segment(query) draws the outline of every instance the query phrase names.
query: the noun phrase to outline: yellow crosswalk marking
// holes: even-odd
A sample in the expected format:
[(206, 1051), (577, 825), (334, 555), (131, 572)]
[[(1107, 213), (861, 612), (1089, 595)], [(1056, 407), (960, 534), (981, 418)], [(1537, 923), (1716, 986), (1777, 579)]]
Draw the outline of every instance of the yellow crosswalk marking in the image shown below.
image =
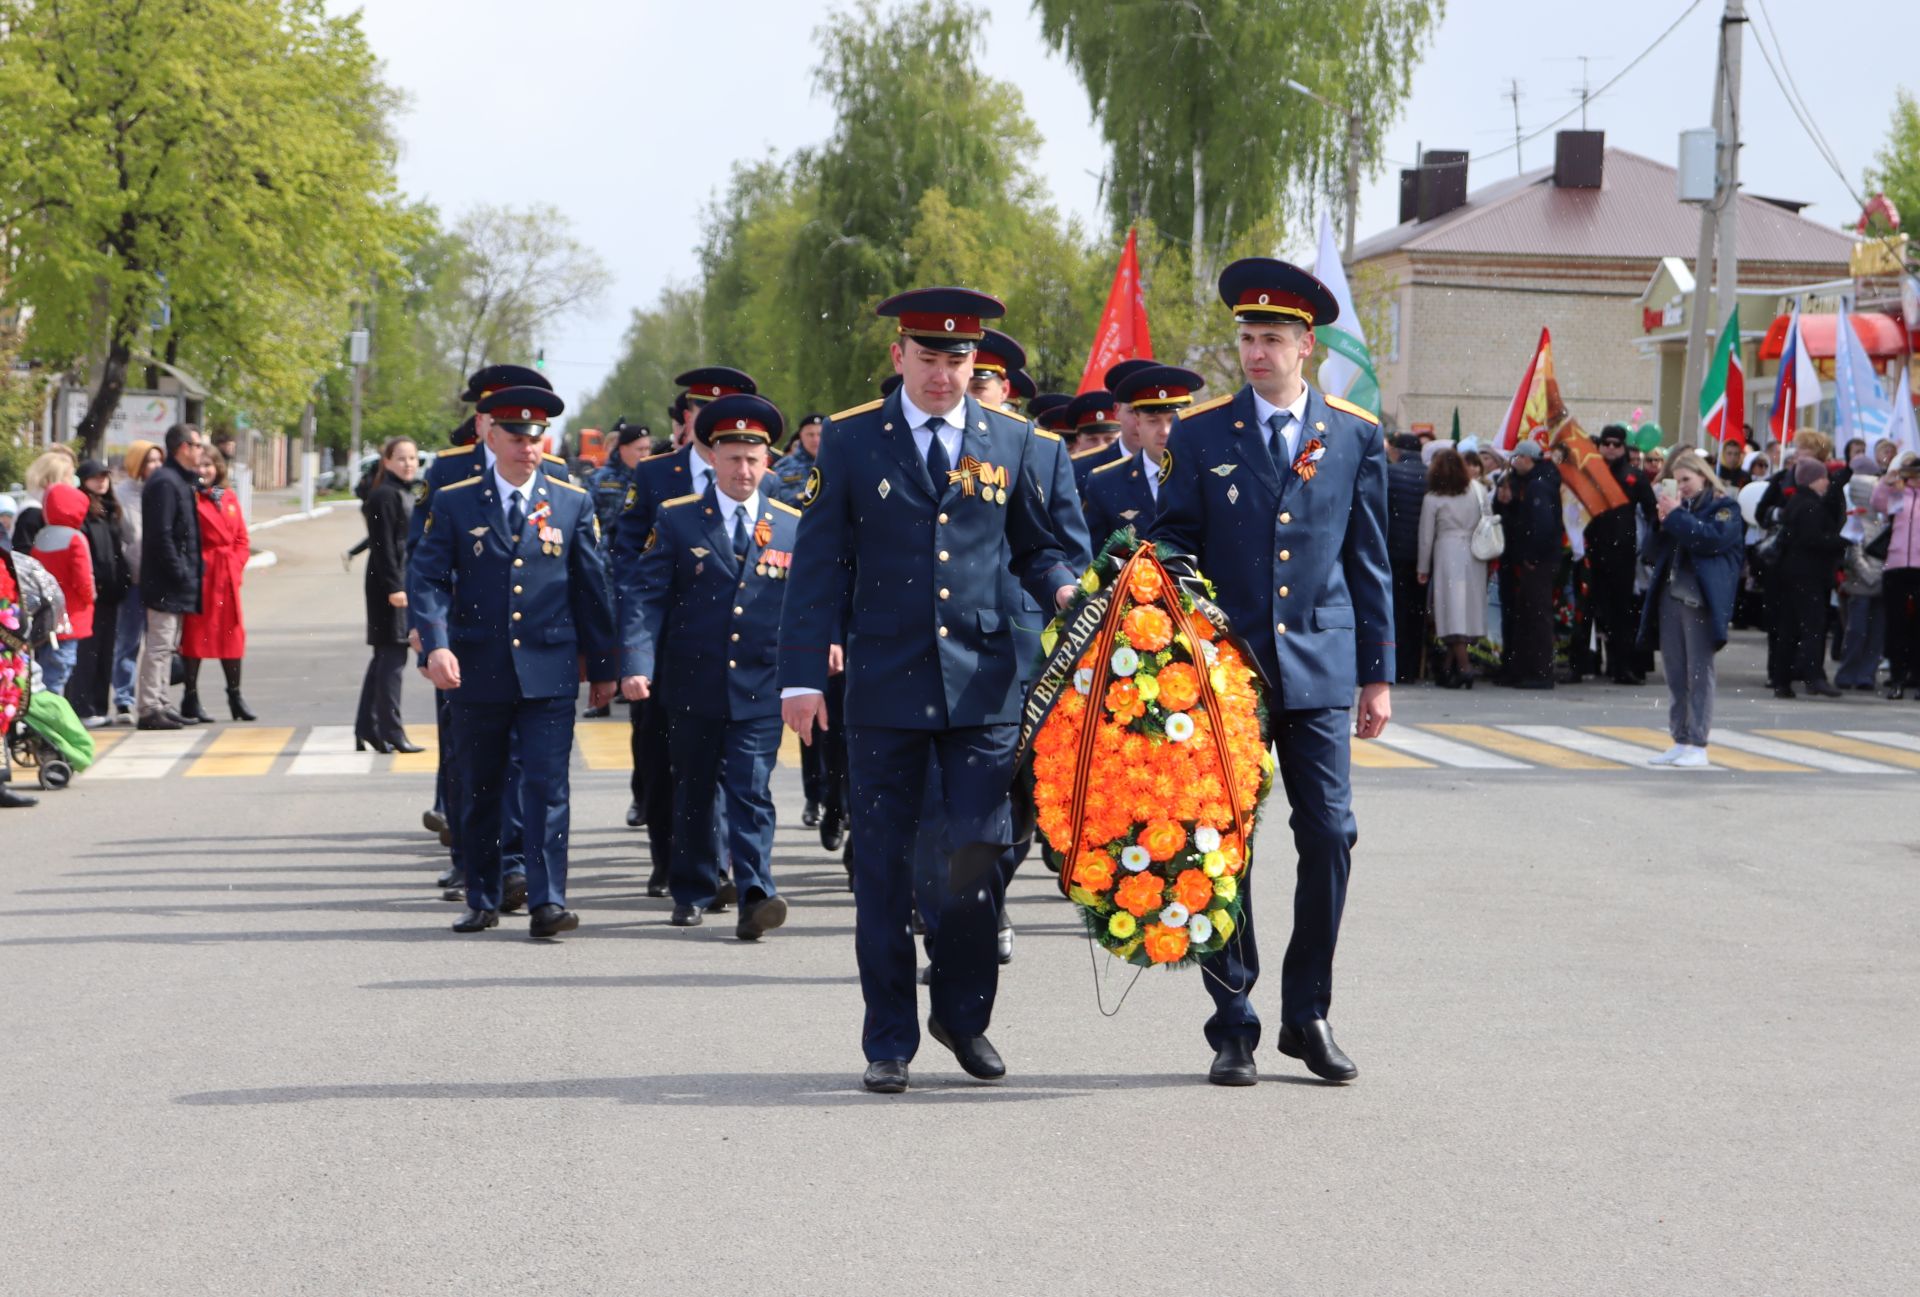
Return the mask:
[[(1778, 772), (1808, 773), (1809, 767), (1712, 744), (1709, 738), (1708, 757), (1712, 763), (1729, 769), (1756, 772)], [(1591, 732), (1663, 751), (1672, 746), (1672, 739), (1666, 731), (1647, 727), (1597, 727), (1588, 727)]]
[(778, 754), (778, 764), (787, 768), (798, 769), (801, 763), (800, 743), (797, 734), (789, 728), (783, 728), (781, 741)]
[(184, 773), (189, 777), (265, 775), (270, 772), (274, 762), (290, 741), (295, 730), (291, 727), (249, 727), (228, 728), (217, 734), (205, 750)]
[(437, 726), (410, 726), (406, 729), (409, 740), (414, 744), (423, 748), (421, 752), (396, 754), (392, 760), (391, 771), (406, 773), (438, 773)]
[(576, 726), (576, 736), (588, 770), (630, 770), (632, 766), (630, 725), (604, 722), (596, 722)]
[(1920, 754), (1857, 739), (1810, 730), (1756, 730), (1760, 735), (1846, 756), (1856, 757), (1909, 769), (1920, 770)]
[(1417, 727), (1457, 740), (1489, 749), (1513, 758), (1556, 768), (1582, 770), (1615, 770), (1626, 768), (1618, 763), (1486, 726), (1474, 724), (1427, 724)]
[(1354, 741), (1350, 744), (1351, 762), (1353, 766), (1368, 769), (1432, 769), (1434, 764), (1375, 742)]

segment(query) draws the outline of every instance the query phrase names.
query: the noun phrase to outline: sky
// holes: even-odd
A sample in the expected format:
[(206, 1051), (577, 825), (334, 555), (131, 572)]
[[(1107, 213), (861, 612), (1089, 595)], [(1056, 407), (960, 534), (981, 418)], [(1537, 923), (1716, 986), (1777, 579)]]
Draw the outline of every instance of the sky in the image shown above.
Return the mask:
[[(828, 137), (833, 114), (812, 87), (813, 33), (830, 6), (756, 0), (701, 4), (652, 0), (465, 1), (453, 18), (443, 0), (328, 0), (334, 13), (358, 12), (390, 83), (407, 93), (398, 181), (404, 193), (436, 204), (448, 222), (478, 203), (558, 205), (611, 269), (614, 285), (597, 309), (566, 321), (543, 340), (555, 389), (576, 406), (614, 364), (631, 311), (650, 305), (664, 285), (694, 278), (702, 209), (726, 184), (733, 161), (788, 153)], [(1470, 150), (1469, 189), (1515, 173), (1513, 80), (1524, 134), (1579, 106), (1582, 72), (1597, 90), (1685, 13), (1671, 35), (1587, 108), (1588, 128), (1607, 131), (1608, 144), (1672, 163), (1680, 129), (1708, 125), (1721, 1), (1627, 0), (1582, 5), (1521, 0), (1454, 0), (1413, 78), (1407, 106), (1386, 134), (1383, 166), (1361, 188), (1360, 237), (1395, 223), (1399, 172), (1423, 147)], [(1873, 38), (1907, 29), (1912, 14), (1905, 0), (1856, 0), (1835, 10), (1808, 0), (1767, 0), (1786, 67), (1853, 187), (1885, 139), (1897, 86), (1920, 94), (1920, 64), (1902, 60), (1902, 40)], [(1097, 228), (1104, 222), (1098, 178), (1106, 155), (1083, 88), (1063, 60), (1047, 51), (1027, 0), (980, 0), (988, 17), (986, 67), (1019, 86), (1044, 142), (1037, 164), (1058, 205)], [(1838, 226), (1857, 217), (1857, 205), (1796, 119), (1748, 33), (1742, 80), (1742, 184), (1753, 193), (1810, 201), (1807, 217)], [(1552, 131), (1519, 151), (1529, 170), (1552, 162)], [(1759, 36), (1767, 35), (1759, 0), (1747, 0)], [(1289, 251), (1311, 260), (1311, 229)]]

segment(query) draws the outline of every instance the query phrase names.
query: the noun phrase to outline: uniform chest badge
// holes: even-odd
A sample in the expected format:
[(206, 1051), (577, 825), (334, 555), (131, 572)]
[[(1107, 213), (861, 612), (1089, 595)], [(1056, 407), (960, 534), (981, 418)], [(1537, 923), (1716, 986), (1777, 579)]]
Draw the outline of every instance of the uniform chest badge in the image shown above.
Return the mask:
[(1236, 463), (1223, 463), (1212, 468), (1210, 471), (1217, 476), (1224, 478), (1230, 475), (1238, 466)]
[(883, 501), (889, 496), (892, 488), (889, 480), (883, 477), (877, 486), (877, 493)]
[(528, 524), (540, 530), (551, 515), (551, 504), (542, 500), (531, 512), (528, 516)]
[(756, 524), (753, 535), (755, 544), (763, 548), (771, 542), (773, 528), (770, 516), (762, 519)]
[(1139, 510), (1124, 510), (1119, 516), (1124, 521), (1132, 521), (1138, 514)]
[(476, 537), (482, 537), (486, 535), (490, 529), (488, 526), (479, 526), (469, 529), (469, 535)]
[(1230, 504), (1236, 503), (1239, 495), (1237, 484), (1229, 487), (1226, 497)]
[(763, 552), (760, 562), (756, 566), (756, 573), (761, 576), (777, 580), (786, 579), (792, 563), (792, 556), (790, 552), (768, 549)]
[(1297, 457), (1293, 464), (1293, 470), (1303, 484), (1310, 481), (1316, 475), (1318, 462), (1322, 459), (1325, 453), (1325, 447), (1318, 437), (1310, 440)]
[(557, 527), (541, 527), (538, 534), (542, 544), (542, 553), (558, 557), (562, 552), (563, 533)]
[(689, 552), (697, 559), (703, 559), (708, 556), (711, 551), (705, 547), (692, 547)]
[(1006, 466), (996, 466), (969, 455), (962, 458), (958, 467), (948, 472), (948, 484), (959, 486), (964, 497), (972, 498), (977, 490), (983, 499), (990, 503), (1002, 504), (1006, 503), (1009, 478)]

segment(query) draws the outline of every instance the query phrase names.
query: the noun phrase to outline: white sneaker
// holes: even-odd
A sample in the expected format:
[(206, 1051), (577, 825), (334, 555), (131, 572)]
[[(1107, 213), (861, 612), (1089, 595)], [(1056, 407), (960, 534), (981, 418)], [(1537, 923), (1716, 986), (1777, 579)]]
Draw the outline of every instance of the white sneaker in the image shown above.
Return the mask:
[(1702, 747), (1687, 746), (1682, 748), (1681, 753), (1670, 764), (1677, 769), (1689, 769), (1706, 768), (1710, 764), (1706, 749)]
[(1675, 744), (1666, 751), (1649, 759), (1649, 764), (1656, 766), (1668, 766), (1672, 765), (1689, 750), (1687, 745)]

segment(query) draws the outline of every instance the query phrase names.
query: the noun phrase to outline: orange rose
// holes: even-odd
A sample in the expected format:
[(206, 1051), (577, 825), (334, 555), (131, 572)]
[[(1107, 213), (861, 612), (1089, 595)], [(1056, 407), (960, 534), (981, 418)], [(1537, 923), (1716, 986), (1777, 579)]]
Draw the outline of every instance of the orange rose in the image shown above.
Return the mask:
[(1150, 563), (1140, 563), (1135, 566), (1129, 581), (1129, 592), (1135, 602), (1142, 604), (1152, 604), (1161, 598), (1164, 587), (1159, 569)]
[(1105, 704), (1117, 722), (1123, 725), (1144, 715), (1146, 705), (1140, 698), (1137, 689), (1129, 679), (1110, 684), (1105, 697)]
[(1163, 924), (1155, 923), (1143, 929), (1143, 945), (1151, 961), (1160, 964), (1176, 962), (1184, 957), (1188, 950), (1189, 938), (1185, 928), (1170, 928)]
[(1200, 694), (1198, 673), (1191, 664), (1176, 662), (1161, 668), (1156, 677), (1160, 688), (1160, 704), (1169, 711), (1187, 711), (1199, 701)]
[(1139, 844), (1147, 850), (1150, 858), (1157, 862), (1169, 860), (1186, 846), (1188, 836), (1181, 824), (1167, 820), (1157, 820), (1148, 823), (1139, 835)]
[(1123, 879), (1114, 895), (1114, 903), (1140, 919), (1161, 907), (1164, 894), (1164, 881), (1151, 871), (1141, 871)]
[(1173, 624), (1170, 617), (1158, 607), (1139, 606), (1132, 609), (1124, 618), (1123, 629), (1131, 646), (1142, 652), (1156, 652), (1166, 647), (1173, 637)]
[[(1114, 860), (1104, 852), (1088, 852), (1080, 857), (1073, 870), (1072, 882), (1090, 892), (1103, 894), (1113, 885)], [(1196, 908), (1190, 904), (1189, 909)]]
[(1174, 898), (1192, 913), (1202, 913), (1207, 909), (1213, 894), (1213, 881), (1200, 869), (1187, 869), (1180, 873), (1174, 883)]
[(1217, 630), (1204, 615), (1196, 609), (1191, 615), (1190, 622), (1196, 635), (1203, 641), (1212, 642), (1217, 638)]

